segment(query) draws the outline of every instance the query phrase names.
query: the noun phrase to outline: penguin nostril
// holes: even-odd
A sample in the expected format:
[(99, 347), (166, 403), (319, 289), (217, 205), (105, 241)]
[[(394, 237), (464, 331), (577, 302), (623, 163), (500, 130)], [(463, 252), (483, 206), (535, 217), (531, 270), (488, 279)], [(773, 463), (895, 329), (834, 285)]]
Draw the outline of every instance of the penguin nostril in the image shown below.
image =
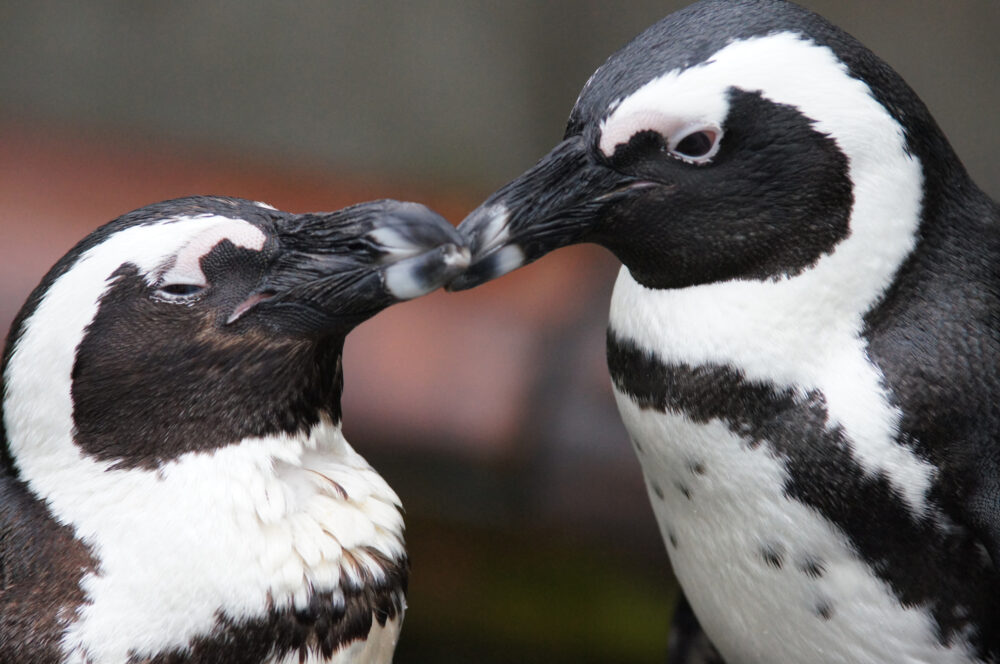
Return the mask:
[(245, 313), (258, 304), (273, 298), (276, 294), (270, 290), (250, 295), (247, 299), (237, 306), (229, 317), (226, 322), (227, 325), (231, 324), (240, 319)]

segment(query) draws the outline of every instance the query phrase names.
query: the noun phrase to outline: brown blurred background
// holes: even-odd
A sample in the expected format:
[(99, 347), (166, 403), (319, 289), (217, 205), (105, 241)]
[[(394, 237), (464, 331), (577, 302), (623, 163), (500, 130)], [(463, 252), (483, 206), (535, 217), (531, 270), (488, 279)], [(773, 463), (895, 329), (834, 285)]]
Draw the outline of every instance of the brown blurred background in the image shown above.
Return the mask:
[[(687, 2), (669, 0), (610, 3), (597, 0), (507, 1), (259, 2), (180, 1), (171, 3), (59, 2), (0, 2), (0, 326), (5, 330), (27, 294), (53, 261), (98, 224), (152, 201), (196, 193), (244, 196), (293, 211), (325, 210), (376, 197), (410, 198), (434, 206), (456, 223), (490, 191), (529, 166), (561, 137), (563, 124), (581, 85), (606, 56), (648, 25)], [(570, 248), (476, 291), (429, 297), (391, 309), (360, 328), (347, 342), (345, 424), (350, 441), (392, 482), (405, 502), (413, 566), (410, 605), (397, 662), (662, 662), (674, 586), (636, 464), (613, 405), (603, 357), (606, 310), (617, 263), (598, 249)], [(1000, 39), (1000, 4), (995, 0), (804, 0), (806, 4), (846, 28), (894, 66), (923, 97), (982, 188), (1000, 198)]]

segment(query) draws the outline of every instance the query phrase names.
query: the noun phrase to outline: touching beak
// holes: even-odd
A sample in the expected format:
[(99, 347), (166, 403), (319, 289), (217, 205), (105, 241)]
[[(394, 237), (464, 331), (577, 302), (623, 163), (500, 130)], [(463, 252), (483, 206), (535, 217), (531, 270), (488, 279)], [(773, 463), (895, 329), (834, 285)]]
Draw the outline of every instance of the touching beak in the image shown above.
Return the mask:
[(472, 252), (471, 266), (446, 286), (451, 291), (468, 289), (498, 277), (535, 260), (557, 248), (587, 240), (588, 234), (601, 219), (606, 208), (632, 189), (643, 184), (595, 161), (588, 153), (582, 136), (573, 136), (563, 141), (533, 167), (494, 193), (458, 226)]
[(429, 293), (457, 277), (469, 265), (470, 253), (462, 236), (442, 217), (421, 204), (382, 200), (355, 205), (332, 213), (292, 215), (278, 220), (274, 256), (258, 287), (230, 316), (228, 323), (234, 322), (250, 310), (282, 326), (317, 331), (346, 330), (393, 304)]

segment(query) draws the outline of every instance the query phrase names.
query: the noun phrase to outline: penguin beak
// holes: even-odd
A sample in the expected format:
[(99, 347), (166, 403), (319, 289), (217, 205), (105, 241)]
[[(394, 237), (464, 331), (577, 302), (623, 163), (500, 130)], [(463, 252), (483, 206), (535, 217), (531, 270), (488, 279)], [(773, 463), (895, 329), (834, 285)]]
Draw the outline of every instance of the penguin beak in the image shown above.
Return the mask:
[(618, 173), (589, 156), (583, 137), (576, 135), (564, 140), (533, 167), (497, 191), (462, 221), (458, 228), (465, 237), (472, 252), (472, 265), (445, 287), (450, 291), (468, 289), (498, 277), (535, 260), (557, 248), (588, 240), (588, 234), (602, 217), (607, 207), (627, 195), (629, 191), (646, 184)]
[(283, 328), (323, 331), (348, 329), (395, 303), (427, 294), (457, 277), (470, 263), (470, 254), (461, 235), (442, 217), (420, 204), (387, 200), (358, 204), (333, 213), (292, 215), (277, 221), (275, 254), (258, 287), (231, 314), (226, 324), (233, 323), (252, 309), (273, 324), (276, 320)]

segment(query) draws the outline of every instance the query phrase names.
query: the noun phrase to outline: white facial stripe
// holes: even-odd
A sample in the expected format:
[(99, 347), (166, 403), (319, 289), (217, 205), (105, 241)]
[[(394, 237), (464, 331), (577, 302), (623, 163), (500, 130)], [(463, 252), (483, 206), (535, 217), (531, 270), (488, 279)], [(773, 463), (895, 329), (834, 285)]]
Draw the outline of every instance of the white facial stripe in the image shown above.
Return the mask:
[[(847, 74), (846, 68), (829, 48), (820, 46), (793, 33), (780, 33), (733, 42), (713, 55), (703, 64), (680, 71), (675, 70), (651, 81), (624, 99), (613, 104), (614, 109), (602, 123), (600, 148), (607, 156), (639, 130), (651, 129), (668, 134), (684, 126), (709, 125), (724, 127), (729, 108), (728, 90), (733, 87), (748, 91), (758, 91), (773, 102), (794, 106), (816, 122), (817, 129), (832, 136), (844, 152), (860, 157), (869, 152), (877, 154), (879, 146), (893, 143), (892, 137), (880, 138), (885, 122), (874, 128), (865, 126), (863, 120), (871, 113), (887, 115), (871, 96), (865, 84)], [(901, 132), (900, 128), (893, 123), (892, 131)]]
[[(645, 131), (655, 131), (665, 138), (680, 137), (699, 127), (710, 127), (716, 129), (722, 126), (719, 121), (712, 118), (717, 108), (708, 113), (692, 114), (688, 116), (664, 112), (658, 109), (641, 107), (642, 98), (634, 103), (634, 110), (620, 108), (603, 122), (599, 148), (605, 156), (611, 157), (618, 146), (627, 144), (633, 135)], [(721, 111), (724, 116), (728, 109), (728, 102)], [(636, 100), (636, 94), (628, 98)]]
[(199, 218), (171, 223), (159, 223), (129, 228), (114, 235), (84, 253), (68, 272), (54, 282), (24, 325), (24, 330), (15, 347), (6, 371), (7, 398), (4, 404), (4, 414), (10, 447), (22, 475), (37, 495), (59, 495), (64, 489), (54, 470), (65, 470), (81, 459), (79, 450), (71, 442), (73, 429), (71, 391), (71, 377), (76, 351), (87, 327), (96, 315), (101, 297), (110, 285), (109, 278), (125, 261), (134, 264), (143, 272), (150, 272), (174, 255), (177, 251), (203, 223)]
[(110, 277), (126, 261), (148, 275), (173, 256), (193, 236), (218, 224), (228, 225), (235, 220), (218, 217), (201, 217), (167, 221), (129, 228), (117, 233), (85, 252), (67, 272), (54, 282), (24, 325), (24, 330), (12, 354), (6, 370), (7, 398), (3, 405), (9, 445), (22, 475), (38, 496), (60, 496), (65, 490), (58, 473), (71, 468), (82, 459), (79, 449), (72, 443), (71, 377), (77, 348), (97, 312), (101, 298), (111, 284)]
[(902, 128), (872, 96), (866, 84), (850, 76), (831, 50), (788, 33), (736, 42), (716, 53), (706, 64), (654, 80), (623, 101), (612, 117), (631, 117), (642, 108), (656, 108), (685, 119), (725, 120), (725, 91), (732, 86), (758, 91), (773, 102), (795, 106), (815, 123), (816, 130), (831, 136), (848, 160), (854, 198), (849, 237), (811, 268), (794, 277), (775, 282), (731, 281), (678, 290), (651, 290), (637, 284), (624, 268), (619, 276), (611, 306), (611, 327), (622, 337), (652, 351), (666, 363), (719, 364), (736, 367), (747, 377), (805, 391), (820, 390), (826, 397), (831, 426), (842, 425), (853, 444), (853, 452), (867, 471), (884, 473), (916, 513), (923, 513), (935, 468), (895, 442), (901, 413), (889, 403), (880, 371), (869, 361), (861, 333), (864, 314), (879, 300), (915, 243), (921, 208), (923, 177), (920, 161), (908, 154)]
[(261, 251), (267, 238), (260, 229), (246, 221), (221, 217), (198, 217), (202, 224), (207, 224), (206, 228), (188, 241), (178, 253), (173, 266), (159, 278), (161, 283), (178, 284), (208, 285), (200, 266), (200, 260), (209, 253), (222, 241), (228, 240), (238, 247)]

